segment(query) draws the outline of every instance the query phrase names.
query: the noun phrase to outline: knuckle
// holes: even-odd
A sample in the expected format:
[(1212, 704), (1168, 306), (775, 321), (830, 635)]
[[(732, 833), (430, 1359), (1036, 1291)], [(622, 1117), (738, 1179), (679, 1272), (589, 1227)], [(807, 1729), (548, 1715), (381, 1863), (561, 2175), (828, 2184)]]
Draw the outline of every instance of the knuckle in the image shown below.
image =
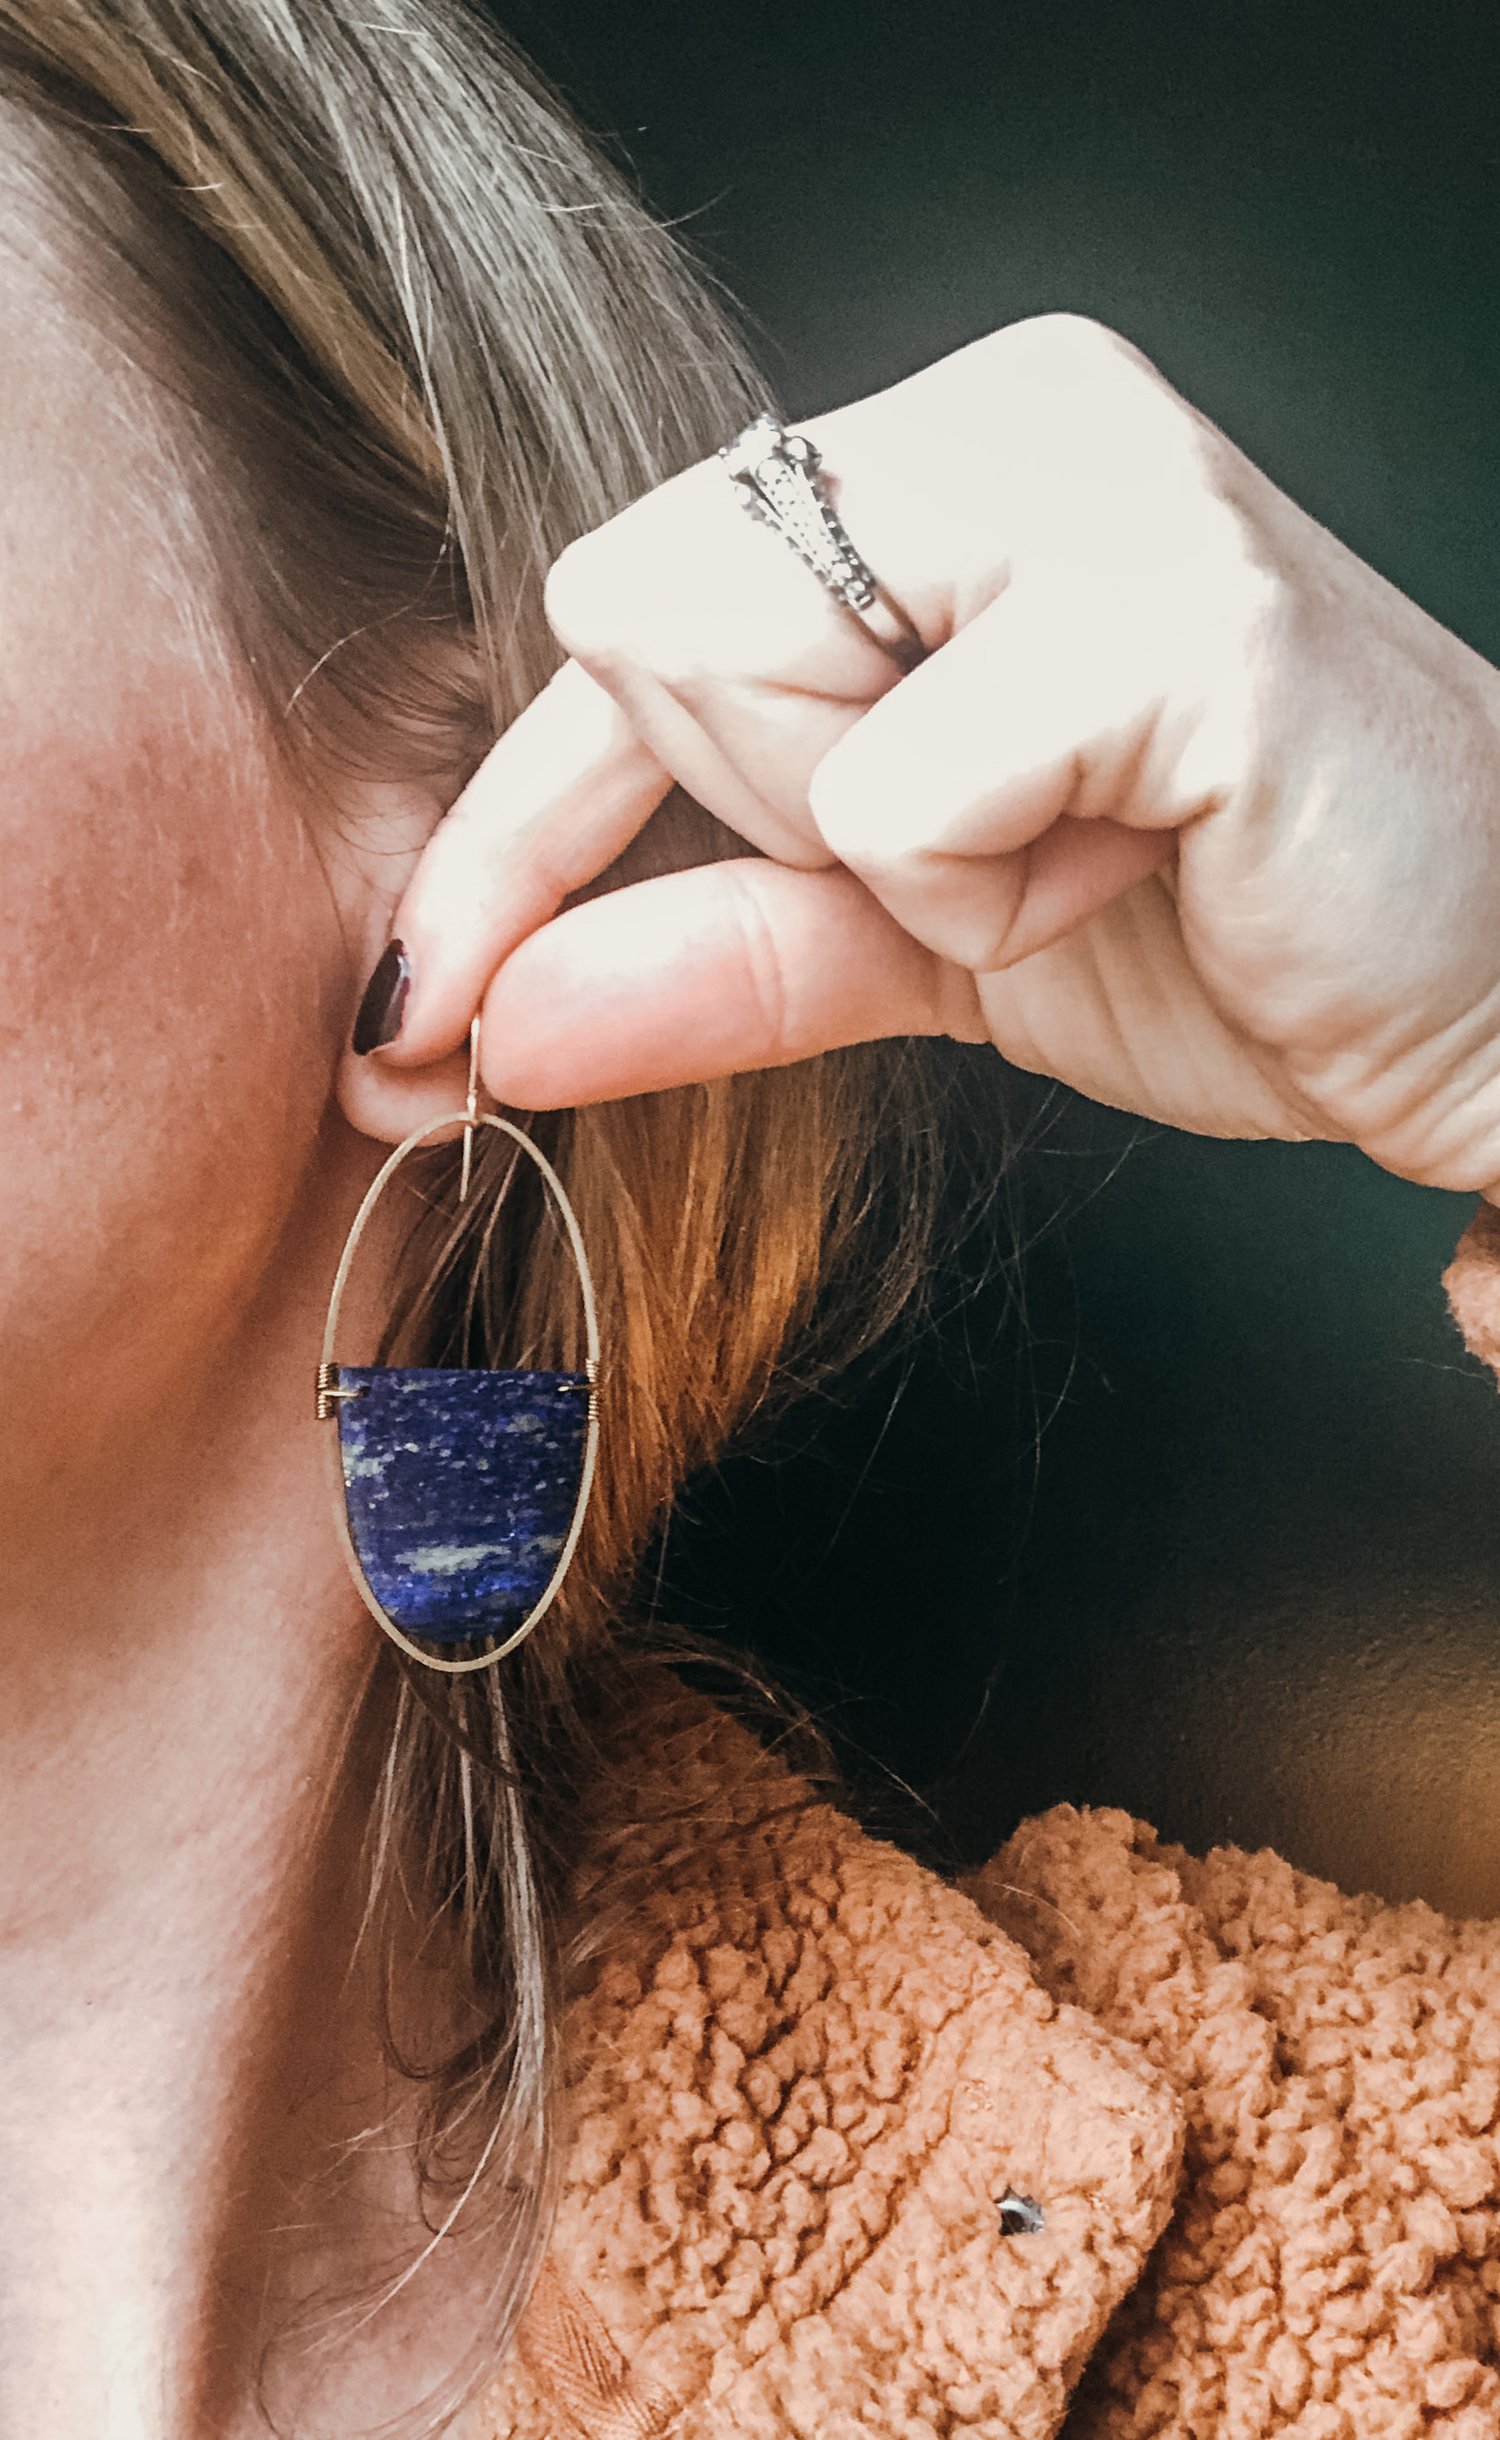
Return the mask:
[(739, 936), (740, 962), (755, 1026), (770, 1061), (789, 1053), (792, 1044), (790, 998), (786, 968), (777, 937), (758, 891), (740, 877), (735, 888), (734, 914)]
[(694, 592), (693, 575), (703, 554), (679, 477), (634, 502), (601, 525), (568, 544), (549, 569), (544, 586), (544, 610), (554, 634), (565, 651), (605, 684), (643, 665), (668, 679), (680, 663), (689, 675), (701, 659), (702, 599), (691, 613), (683, 608)]
[(950, 958), (940, 956), (933, 959), (930, 999), (931, 1031), (958, 1043), (981, 1044), (990, 1039), (977, 972)]
[(869, 883), (897, 875), (920, 858), (929, 841), (929, 810), (921, 789), (904, 785), (904, 769), (881, 754), (878, 741), (863, 738), (858, 728), (847, 735), (812, 775), (808, 799), (813, 821), (827, 848), (841, 864)]
[(1144, 362), (1138, 350), (1115, 329), (1091, 317), (1067, 311), (1056, 311), (1038, 315), (1013, 327), (1026, 345), (1061, 363), (1074, 362), (1095, 371), (1103, 364)]
[(595, 673), (610, 666), (621, 651), (622, 603), (629, 589), (621, 583), (618, 518), (570, 542), (549, 568), (544, 585), (543, 604), (548, 623), (565, 651)]
[(548, 570), (544, 585), (544, 611), (550, 625), (563, 647), (576, 655), (594, 622), (597, 608), (594, 574), (596, 556), (594, 535), (588, 534), (569, 543)]
[(848, 767), (855, 758), (847, 741), (825, 760), (812, 775), (808, 789), (808, 802), (814, 825), (830, 852), (844, 865), (857, 872), (869, 870), (870, 850), (864, 791), (857, 771)]
[(1159, 403), (1176, 397), (1153, 363), (1120, 332), (1087, 316), (1055, 311), (1010, 325), (996, 335), (1001, 344), (993, 364), (996, 382), (1007, 395), (1019, 385), (1036, 410), (1050, 418), (1062, 409), (1067, 430), (1080, 418), (1089, 425), (1123, 413), (1135, 421), (1154, 417)]
[(1113, 333), (1095, 317), (1065, 309), (1054, 309), (1024, 319), (1014, 326), (1017, 332), (1026, 335), (1033, 343), (1062, 348), (1093, 348), (1113, 337)]

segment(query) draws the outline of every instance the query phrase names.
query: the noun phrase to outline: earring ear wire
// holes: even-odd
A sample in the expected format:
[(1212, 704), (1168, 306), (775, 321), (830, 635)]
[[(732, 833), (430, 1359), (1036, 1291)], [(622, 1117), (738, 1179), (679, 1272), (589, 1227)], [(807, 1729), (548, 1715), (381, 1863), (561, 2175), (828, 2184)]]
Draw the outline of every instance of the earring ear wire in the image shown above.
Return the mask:
[[(525, 1640), (553, 1605), (576, 1552), (598, 1463), (600, 1338), (596, 1292), (579, 1223), (558, 1173), (531, 1138), (510, 1120), (479, 1108), (479, 1021), (472, 1023), (465, 1109), (431, 1120), (409, 1134), (382, 1165), (355, 1214), (334, 1276), (317, 1374), (316, 1418), (339, 1426), (327, 1444), (340, 1545), (361, 1598), (392, 1642), (425, 1667), (454, 1676), (493, 1666)], [(464, 1130), (458, 1202), (468, 1199), (477, 1131), (486, 1127), (507, 1137), (536, 1164), (561, 1219), (580, 1282), (586, 1353), (583, 1373), (341, 1365), (334, 1356), (342, 1305), (355, 1255), (381, 1195), (404, 1162), (441, 1130), (457, 1124)], [(491, 1651), (450, 1662), (422, 1649), (406, 1629), (431, 1622), (440, 1641), (485, 1632), (484, 1611), (500, 1612), (521, 1584), (540, 1588), (522, 1620)], [(390, 1606), (397, 1597), (419, 1616), (400, 1620)], [(388, 1593), (383, 1601), (371, 1569)]]
[(478, 1100), (480, 1033), (480, 1017), (476, 1014), (470, 1026), (470, 1050), (466, 1102), (466, 1122), (464, 1127), (459, 1202), (461, 1206), (466, 1202), (471, 1178), (473, 1141), (478, 1123)]

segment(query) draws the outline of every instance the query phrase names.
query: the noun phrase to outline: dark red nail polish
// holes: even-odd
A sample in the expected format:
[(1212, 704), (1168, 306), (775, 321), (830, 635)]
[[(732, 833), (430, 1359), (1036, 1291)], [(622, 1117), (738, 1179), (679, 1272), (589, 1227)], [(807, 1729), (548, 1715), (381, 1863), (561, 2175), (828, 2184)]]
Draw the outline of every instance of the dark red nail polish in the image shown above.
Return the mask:
[(364, 1055), (393, 1041), (399, 1032), (411, 981), (411, 963), (402, 941), (392, 938), (375, 967), (361, 999), (353, 1030), (352, 1045), (356, 1054)]

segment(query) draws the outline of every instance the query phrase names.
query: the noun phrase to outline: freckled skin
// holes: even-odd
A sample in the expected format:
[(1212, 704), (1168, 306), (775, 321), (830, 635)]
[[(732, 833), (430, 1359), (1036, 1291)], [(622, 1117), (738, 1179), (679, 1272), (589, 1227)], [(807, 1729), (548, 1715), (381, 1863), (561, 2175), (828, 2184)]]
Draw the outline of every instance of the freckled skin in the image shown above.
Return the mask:
[[(384, 1151), (341, 1116), (333, 1084), (356, 1000), (407, 867), (391, 844), (422, 833), (435, 809), (394, 782), (323, 829), (265, 755), (260, 711), (216, 628), (217, 571), (194, 532), (186, 472), (163, 402), (25, 254), (0, 179), (0, 977), (0, 2053), (0, 2184), (28, 2201), (0, 2227), (0, 2429), (80, 2440), (127, 2428), (164, 2440), (248, 2440), (263, 2324), (315, 2283), (376, 2278), (416, 2222), (399, 2145), (326, 2183), (340, 2144), (390, 2108), (367, 1966), (351, 1972), (359, 1832), (374, 1762), (350, 1724), (376, 1644), (337, 1544), (312, 1389), (324, 1308), (342, 1238)], [(333, 2433), (376, 2421), (419, 2394), (468, 2344), (466, 2282), (446, 2256), (442, 2284), (415, 2277), (383, 2333), (308, 2398), (283, 2399), (292, 2427)], [(372, 1349), (395, 1229), (376, 1215), (345, 1305), (349, 1354)], [(440, 1942), (403, 1985), (419, 2048), (454, 2009)]]
[[(152, 518), (161, 454), (140, 422), (117, 412), (121, 369), (59, 320), (10, 294), (0, 388), (0, 731), (4, 737), (0, 865), (5, 877), (5, 984), (0, 1013), (0, 1121), (6, 1153), (0, 1201), (0, 1375), (8, 1384), (0, 1444), (0, 1528), (78, 1463), (80, 1430), (102, 1450), (170, 1398), (196, 1394), (265, 1273), (311, 1161), (337, 1044), (329, 971), (342, 956), (334, 907), (302, 814), (267, 782), (250, 710), (200, 667), (192, 628), (209, 569), (176, 565)], [(90, 1401), (81, 1415), (76, 1386), (86, 1363)]]

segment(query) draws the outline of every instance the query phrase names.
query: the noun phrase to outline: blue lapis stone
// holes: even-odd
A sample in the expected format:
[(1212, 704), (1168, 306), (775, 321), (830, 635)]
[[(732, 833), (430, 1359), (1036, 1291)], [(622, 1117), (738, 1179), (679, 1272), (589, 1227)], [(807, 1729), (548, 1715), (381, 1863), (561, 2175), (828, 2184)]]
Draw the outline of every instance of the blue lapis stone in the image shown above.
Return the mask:
[(395, 1624), (414, 1635), (439, 1642), (489, 1635), (520, 1624), (550, 1582), (571, 1524), (581, 1483), (588, 1409), (588, 1381), (582, 1373), (340, 1366), (337, 1386), (361, 1394), (340, 1399), (337, 1413), (350, 1536), (372, 1590)]

